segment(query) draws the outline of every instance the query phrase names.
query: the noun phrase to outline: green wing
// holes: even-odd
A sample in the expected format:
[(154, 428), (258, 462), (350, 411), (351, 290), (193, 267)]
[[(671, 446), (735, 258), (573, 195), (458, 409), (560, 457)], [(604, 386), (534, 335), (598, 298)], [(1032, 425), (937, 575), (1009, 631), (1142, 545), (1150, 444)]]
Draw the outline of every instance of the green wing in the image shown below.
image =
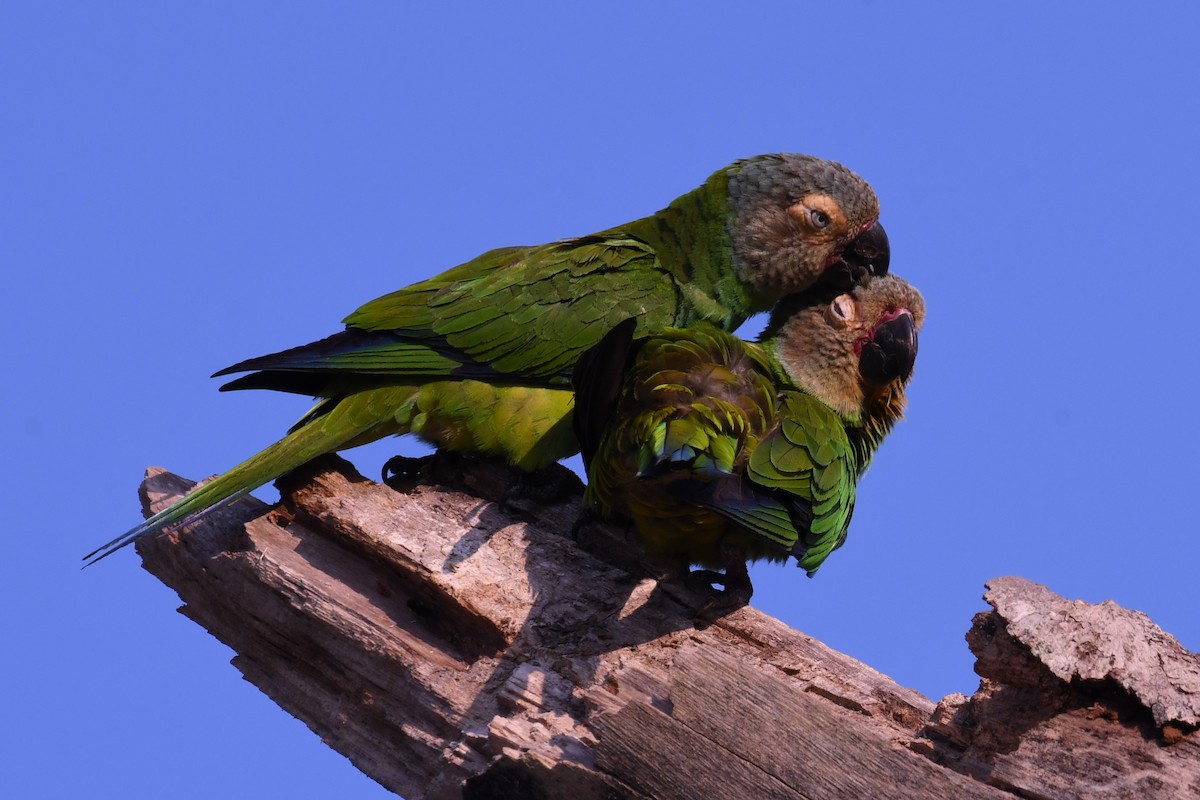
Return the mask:
[(811, 576), (830, 553), (844, 542), (854, 505), (856, 482), (855, 458), (842, 420), (828, 407), (800, 392), (785, 392), (780, 403), (778, 427), (763, 439), (750, 455), (745, 474), (736, 491), (716, 498), (713, 509), (791, 552)]
[(703, 561), (701, 551), (713, 543), (686, 541), (678, 526), (699, 507), (733, 522), (758, 543), (749, 547), (750, 557), (795, 558), (811, 575), (844, 540), (854, 503), (857, 472), (854, 452), (843, 420), (830, 408), (804, 392), (777, 387), (778, 378), (761, 348), (703, 323), (683, 330), (668, 330), (631, 345), (628, 327), (614, 331), (582, 360), (573, 378), (576, 390), (576, 428), (588, 458), (588, 501), (606, 513), (627, 508), (647, 540), (666, 540)]
[(654, 250), (637, 238), (598, 235), (533, 247), (497, 249), (437, 276), (369, 302), (345, 319), (347, 330), (320, 341), (236, 364), (215, 374), (261, 371), (226, 385), (227, 389), (264, 388), (320, 395), (333, 374), (369, 376), (373, 385), (393, 380), (418, 381), (463, 377), (495, 382), (508, 380), (536, 386), (564, 387), (578, 358), (622, 320), (635, 317), (638, 328), (656, 332), (673, 324), (680, 312), (682, 293), (673, 276), (661, 268)]
[(349, 328), (365, 331), (390, 331), (406, 338), (420, 340), (442, 352), (453, 351), (453, 358), (485, 365), (500, 377), (541, 378), (568, 373), (582, 353), (625, 318), (637, 317), (639, 330), (658, 331), (673, 324), (679, 312), (681, 293), (672, 276), (661, 268), (654, 249), (638, 239), (598, 235), (535, 247), (495, 250), (440, 275), (372, 301), (345, 319)]
[[(575, 425), (590, 473), (599, 484), (616, 483), (666, 471), (693, 473), (704, 483), (714, 475), (731, 473), (743, 444), (763, 431), (773, 415), (775, 403), (770, 366), (760, 349), (704, 321), (685, 329), (669, 329), (635, 342), (629, 319), (581, 357), (572, 378), (576, 396)], [(591, 469), (594, 453), (605, 451), (605, 463)]]

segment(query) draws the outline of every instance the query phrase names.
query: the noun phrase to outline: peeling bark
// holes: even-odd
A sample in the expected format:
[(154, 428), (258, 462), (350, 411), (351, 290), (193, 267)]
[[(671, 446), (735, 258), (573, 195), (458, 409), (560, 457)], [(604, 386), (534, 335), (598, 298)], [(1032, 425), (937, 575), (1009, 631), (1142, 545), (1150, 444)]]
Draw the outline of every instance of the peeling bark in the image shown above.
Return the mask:
[[(139, 541), (144, 567), (180, 593), (184, 613), (238, 652), (232, 663), (253, 683), (379, 783), (408, 798), (821, 798), (993, 798), (1200, 797), (1200, 754), (1196, 733), (1200, 661), (1142, 615), (1112, 605), (1073, 603), (1021, 578), (1001, 578), (988, 583), (992, 611), (978, 615), (968, 637), (983, 680), (975, 696), (952, 695), (938, 703), (748, 607), (697, 631), (691, 616), (706, 598), (675, 583), (651, 580), (622, 528), (590, 524), (579, 542), (570, 535), (580, 511), (578, 491), (558, 501), (503, 499), (517, 477), (492, 462), (450, 459), (441, 479), (398, 490), (363, 479), (343, 460), (326, 456), (280, 481), (283, 502), (274, 508), (248, 497), (181, 530)], [(142, 490), (147, 513), (172, 501), (193, 484), (161, 470), (150, 470)]]

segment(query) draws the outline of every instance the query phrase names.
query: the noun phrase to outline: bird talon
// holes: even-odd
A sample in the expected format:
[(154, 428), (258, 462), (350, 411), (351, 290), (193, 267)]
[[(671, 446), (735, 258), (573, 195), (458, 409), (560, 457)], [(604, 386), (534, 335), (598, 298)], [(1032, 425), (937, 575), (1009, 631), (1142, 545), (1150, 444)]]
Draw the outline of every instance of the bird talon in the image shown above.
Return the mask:
[(753, 593), (753, 588), (749, 575), (744, 550), (726, 539), (720, 546), (721, 559), (725, 568), (723, 573), (712, 570), (698, 570), (692, 574), (700, 573), (710, 584), (719, 584), (724, 588), (698, 609), (694, 617), (695, 624), (701, 628), (734, 611), (748, 605)]
[(397, 455), (388, 459), (383, 465), (381, 471), (381, 483), (399, 491), (400, 487), (415, 481), (419, 478), (421, 473), (431, 462), (433, 456), (412, 457)]
[(695, 590), (704, 590), (711, 591), (714, 584), (724, 587), (726, 584), (726, 576), (719, 571), (710, 569), (697, 569), (695, 570), (689, 570), (683, 577), (684, 584)]

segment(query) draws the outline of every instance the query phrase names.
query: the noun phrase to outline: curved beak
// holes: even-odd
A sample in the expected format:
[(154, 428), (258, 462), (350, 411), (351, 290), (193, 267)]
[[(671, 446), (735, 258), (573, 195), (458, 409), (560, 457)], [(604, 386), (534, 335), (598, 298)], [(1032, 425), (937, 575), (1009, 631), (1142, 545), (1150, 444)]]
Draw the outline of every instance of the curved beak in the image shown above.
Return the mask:
[(906, 382), (912, 373), (918, 348), (918, 339), (914, 317), (910, 311), (902, 308), (892, 316), (879, 324), (860, 352), (859, 374), (869, 383), (882, 387), (897, 379)]
[(847, 248), (843, 256), (851, 271), (855, 284), (859, 284), (869, 276), (881, 276), (887, 274), (890, 266), (890, 246), (886, 231), (877, 220), (873, 225), (861, 233)]
[(890, 262), (890, 247), (887, 235), (882, 225), (877, 221), (864, 230), (840, 252), (832, 256), (822, 279), (823, 284), (845, 291), (850, 291), (873, 276), (881, 276), (888, 273)]

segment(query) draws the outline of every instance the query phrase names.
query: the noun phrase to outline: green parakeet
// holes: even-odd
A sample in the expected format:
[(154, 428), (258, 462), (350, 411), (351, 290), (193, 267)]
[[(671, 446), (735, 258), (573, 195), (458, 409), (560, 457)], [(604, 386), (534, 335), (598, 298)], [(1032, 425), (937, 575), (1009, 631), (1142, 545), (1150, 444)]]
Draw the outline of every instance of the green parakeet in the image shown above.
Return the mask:
[(625, 517), (636, 525), (648, 555), (725, 569), (724, 577), (705, 570), (702, 575), (725, 585), (725, 593), (706, 610), (726, 611), (747, 603), (752, 592), (745, 561), (795, 559), (811, 576), (845, 539), (855, 501), (856, 484), (879, 444), (902, 414), (925, 311), (922, 295), (897, 276), (874, 278), (846, 293), (820, 286), (779, 303), (760, 342), (751, 344), (706, 323), (635, 340), (632, 322), (617, 327), (582, 358), (573, 375), (577, 392), (575, 421), (589, 473), (585, 503), (603, 516)]
[(409, 431), (437, 446), (462, 452), (503, 457), (523, 469), (536, 470), (579, 450), (571, 428), (570, 371), (581, 355), (621, 320), (632, 317), (643, 334), (703, 321), (730, 331), (783, 296), (820, 282), (848, 287), (868, 276), (887, 272), (889, 251), (874, 192), (865, 181), (839, 164), (804, 155), (778, 153), (735, 162), (655, 214), (593, 235), (535, 246), (493, 250), (437, 276), (371, 301), (345, 319), (347, 330), (312, 344), (242, 362), (216, 374), (256, 371), (221, 388), (263, 388), (314, 395), (321, 400), (286, 437), (86, 557), (97, 561), (150, 531), (177, 524), (215, 504), (235, 499), (318, 455)]

